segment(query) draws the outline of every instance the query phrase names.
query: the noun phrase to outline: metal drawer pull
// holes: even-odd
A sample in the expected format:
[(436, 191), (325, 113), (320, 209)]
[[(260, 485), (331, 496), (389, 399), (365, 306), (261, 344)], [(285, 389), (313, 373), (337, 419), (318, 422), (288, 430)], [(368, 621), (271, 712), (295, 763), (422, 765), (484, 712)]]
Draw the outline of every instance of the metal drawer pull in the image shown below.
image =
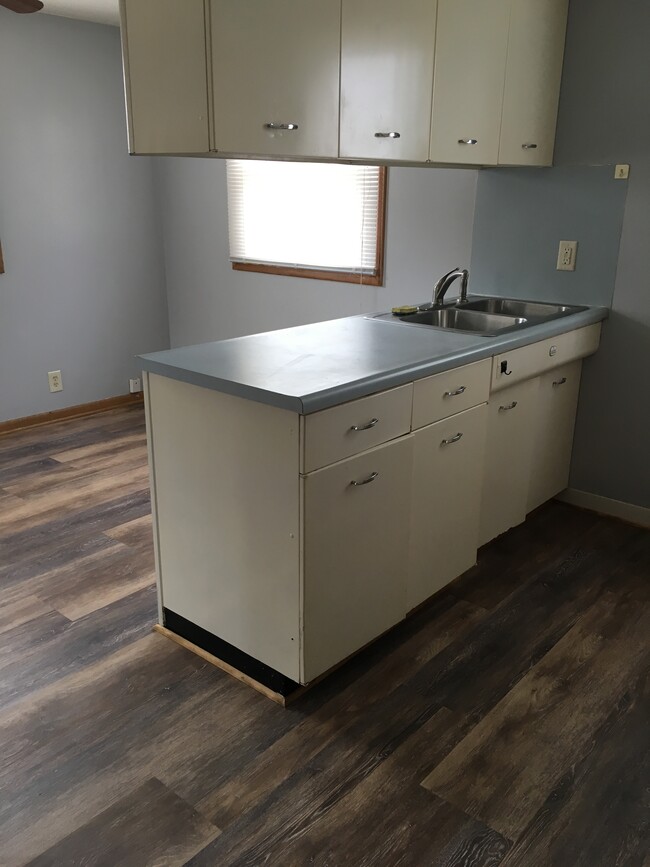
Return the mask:
[(475, 139), (471, 138), (467, 139), (460, 139), (459, 138), (458, 143), (462, 145), (474, 145), (478, 143), (479, 142)]
[(298, 130), (298, 124), (292, 123), (285, 123), (269, 122), (265, 124), (265, 128), (272, 130)]
[(567, 382), (567, 378), (566, 377), (562, 377), (561, 379), (557, 381), (553, 381), (552, 385), (555, 387), (560, 386), (566, 383)]
[(381, 138), (386, 138), (397, 139), (401, 137), (400, 132), (376, 132), (374, 137)]
[(359, 426), (354, 424), (350, 429), (352, 431), (362, 431), (370, 429), (377, 425), (379, 422), (379, 418), (374, 418), (364, 425)]
[(514, 409), (517, 405), (518, 401), (512, 401), (510, 404), (506, 405), (502, 405), (499, 407), (499, 411), (508, 411)]
[(374, 481), (378, 477), (379, 473), (373, 471), (369, 477), (361, 481), (352, 480), (350, 484), (356, 487), (366, 485)]
[(462, 438), (463, 434), (461, 431), (454, 436), (450, 438), (441, 440), (441, 445), (453, 444), (453, 443), (457, 442)]
[(456, 396), (463, 394), (466, 390), (466, 386), (460, 386), (459, 388), (453, 391), (448, 391), (444, 392), (443, 397), (447, 397)]
[(526, 143), (522, 144), (522, 149), (535, 149), (539, 146), (535, 143)]

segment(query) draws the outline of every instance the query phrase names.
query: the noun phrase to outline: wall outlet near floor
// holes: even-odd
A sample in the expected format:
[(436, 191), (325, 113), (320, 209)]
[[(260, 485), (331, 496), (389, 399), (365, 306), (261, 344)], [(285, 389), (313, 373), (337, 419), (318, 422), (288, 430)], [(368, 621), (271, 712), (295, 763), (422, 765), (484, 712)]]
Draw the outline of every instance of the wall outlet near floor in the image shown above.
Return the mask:
[(48, 374), (49, 388), (50, 392), (59, 392), (63, 390), (62, 374), (60, 370), (56, 370), (54, 371), (49, 371)]
[(629, 179), (630, 164), (617, 164), (615, 167), (615, 179)]
[(129, 381), (129, 389), (130, 393), (134, 394), (142, 391), (142, 384), (140, 378), (131, 378)]
[(576, 266), (576, 261), (578, 242), (561, 240), (559, 244), (559, 248), (557, 262), (557, 270), (570, 271), (574, 271)]

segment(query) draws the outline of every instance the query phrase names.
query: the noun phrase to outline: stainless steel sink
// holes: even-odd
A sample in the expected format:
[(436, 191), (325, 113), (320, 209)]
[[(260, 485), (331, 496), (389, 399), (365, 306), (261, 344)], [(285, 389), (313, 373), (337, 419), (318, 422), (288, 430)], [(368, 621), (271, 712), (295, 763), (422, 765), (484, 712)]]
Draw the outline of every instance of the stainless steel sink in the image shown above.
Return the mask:
[(476, 334), (487, 337), (536, 325), (546, 321), (567, 316), (588, 309), (582, 306), (561, 305), (551, 303), (484, 296), (469, 296), (468, 300), (461, 305), (452, 303), (440, 307), (422, 306), (428, 308), (409, 315), (395, 315), (390, 313), (378, 314), (370, 318), (402, 324), (444, 329)]
[(436, 308), (426, 311), (400, 317), (400, 322), (475, 333), (492, 334), (514, 326), (520, 326), (526, 323), (526, 318), (469, 310), (466, 305), (461, 309), (456, 307)]
[(484, 312), (489, 314), (506, 315), (517, 317), (525, 317), (525, 319), (545, 320), (551, 318), (556, 318), (578, 312), (587, 308), (584, 307), (553, 304), (551, 303), (492, 297), (471, 299), (463, 306), (463, 310), (468, 310)]

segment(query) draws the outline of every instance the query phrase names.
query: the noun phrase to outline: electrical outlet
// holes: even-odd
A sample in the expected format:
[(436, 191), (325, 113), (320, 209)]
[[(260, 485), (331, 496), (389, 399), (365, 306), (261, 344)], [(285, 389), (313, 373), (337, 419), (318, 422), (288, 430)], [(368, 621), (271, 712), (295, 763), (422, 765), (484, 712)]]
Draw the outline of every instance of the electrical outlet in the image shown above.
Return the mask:
[(568, 241), (562, 240), (559, 244), (559, 248), (557, 262), (557, 270), (570, 271), (574, 271), (576, 267), (576, 261), (578, 242), (576, 241)]
[(59, 392), (63, 390), (62, 375), (60, 369), (55, 371), (49, 371), (48, 374), (49, 388), (50, 392)]
[(629, 179), (630, 164), (617, 164), (615, 168), (615, 179)]
[(129, 389), (132, 394), (138, 393), (142, 391), (142, 386), (140, 378), (131, 378), (129, 381)]

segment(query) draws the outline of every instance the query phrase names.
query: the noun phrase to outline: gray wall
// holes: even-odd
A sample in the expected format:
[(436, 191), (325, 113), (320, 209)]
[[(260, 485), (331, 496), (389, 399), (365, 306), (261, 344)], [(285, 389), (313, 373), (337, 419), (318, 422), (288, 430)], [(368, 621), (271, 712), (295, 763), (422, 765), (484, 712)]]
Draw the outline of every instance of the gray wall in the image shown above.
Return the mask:
[(558, 164), (629, 163), (631, 167), (611, 317), (605, 327), (600, 352), (586, 363), (576, 434), (571, 481), (572, 487), (645, 507), (650, 507), (650, 282), (650, 3), (644, 0), (571, 0), (566, 56), (559, 117), (556, 157)]
[(391, 168), (389, 174), (385, 287), (370, 287), (316, 280), (281, 277), (232, 270), (229, 260), (225, 162), (218, 160), (178, 158), (160, 159), (156, 165), (164, 225), (166, 273), (172, 345), (176, 346), (236, 336), (362, 313), (384, 310), (396, 304), (429, 299), (436, 278), (457, 265), (469, 265), (477, 171), (422, 168)]
[[(134, 354), (168, 347), (168, 329), (160, 226), (158, 221), (151, 161), (127, 156), (118, 29), (43, 15), (20, 16), (0, 8), (0, 231), (7, 273), (0, 275), (0, 420), (24, 416), (128, 392), (128, 378), (139, 374)], [(49, 394), (47, 370), (62, 369), (65, 391)]]
[[(565, 166), (546, 169), (501, 169), (480, 171), (478, 180), (472, 256), (473, 285), (475, 290), (497, 295), (577, 304), (610, 306), (613, 297), (628, 182), (615, 179), (613, 167)], [(572, 272), (556, 270), (558, 244), (561, 239), (578, 241), (577, 269)]]
[[(647, 105), (650, 91), (650, 3), (646, 0), (571, 0), (555, 154), (555, 169), (486, 171), (479, 174), (472, 264), (475, 282), (496, 293), (612, 305), (611, 317), (605, 325), (600, 351), (585, 362), (574, 448), (570, 486), (579, 490), (645, 507), (650, 506), (650, 461), (647, 450), (650, 442), (650, 111)], [(580, 240), (576, 273), (563, 273), (553, 270), (559, 239)], [(613, 180), (613, 164), (631, 163), (629, 182)]]

